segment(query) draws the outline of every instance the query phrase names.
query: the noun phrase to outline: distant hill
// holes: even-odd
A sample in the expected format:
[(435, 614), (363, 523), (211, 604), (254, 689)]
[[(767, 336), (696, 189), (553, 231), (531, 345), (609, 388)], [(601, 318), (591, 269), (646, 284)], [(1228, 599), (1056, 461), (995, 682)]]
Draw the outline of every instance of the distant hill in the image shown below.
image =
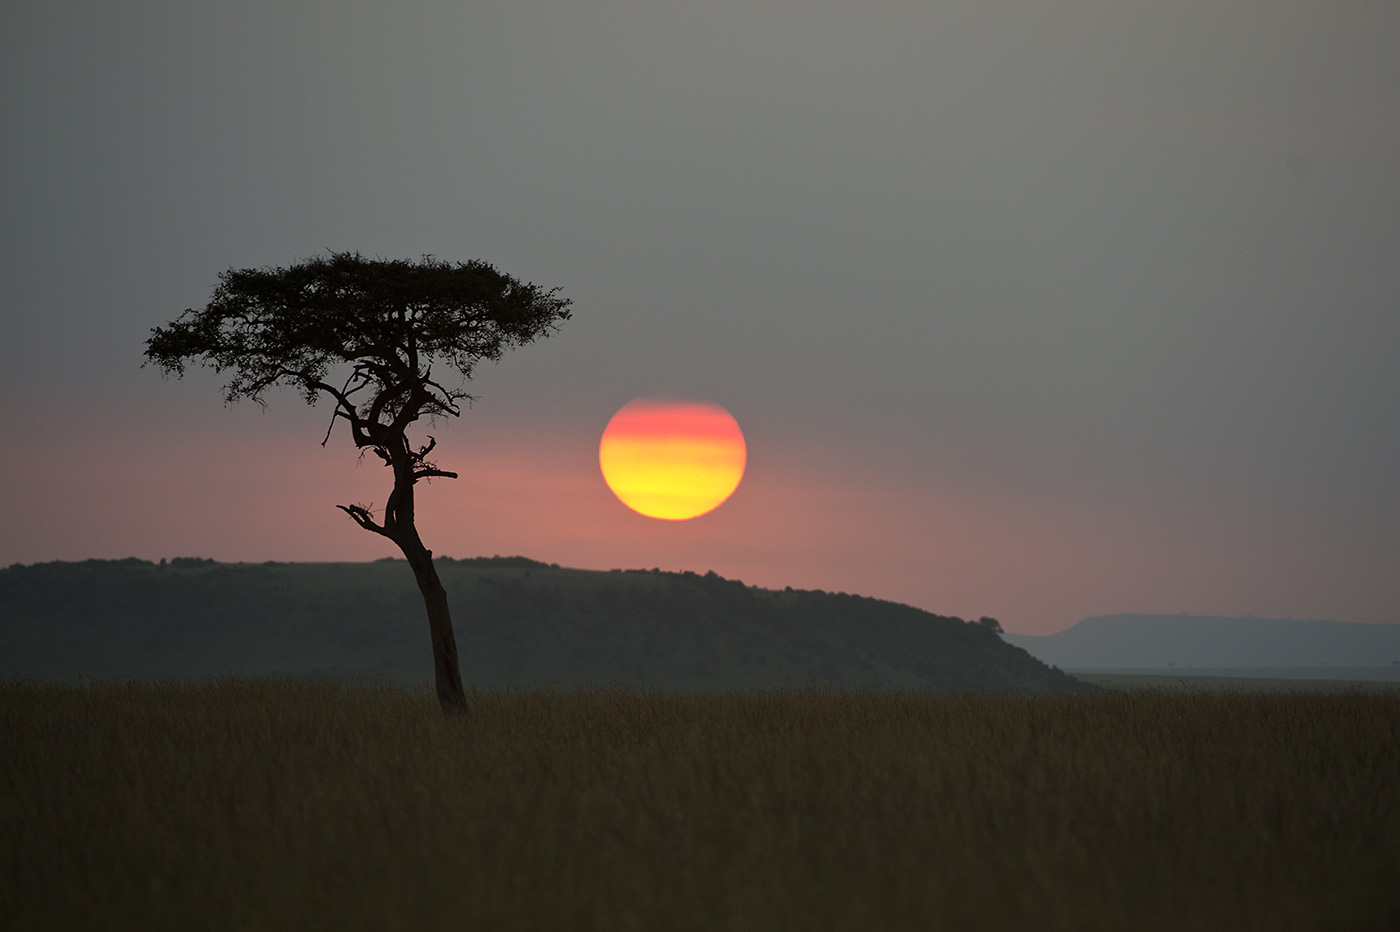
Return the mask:
[(1400, 624), (1370, 624), (1279, 619), (1129, 614), (1086, 618), (1070, 628), (1049, 636), (1007, 635), (1006, 640), (1048, 663), (1067, 669), (1137, 669), (1177, 667), (1218, 668), (1260, 668), (1381, 667), (1400, 661)]
[[(479, 686), (623, 684), (682, 689), (805, 687), (815, 685), (1013, 692), (1060, 692), (1092, 689), (1031, 657), (983, 626), (880, 600), (818, 591), (758, 589), (711, 574), (573, 570), (517, 557), (437, 561), (451, 601), (465, 680)], [(420, 684), (431, 680), (431, 654), (423, 606), (407, 564), (390, 559), (368, 564), (220, 564), (193, 558), (159, 564), (130, 560), (16, 565), (0, 571), (0, 677), (72, 680), (79, 678), (288, 674)]]

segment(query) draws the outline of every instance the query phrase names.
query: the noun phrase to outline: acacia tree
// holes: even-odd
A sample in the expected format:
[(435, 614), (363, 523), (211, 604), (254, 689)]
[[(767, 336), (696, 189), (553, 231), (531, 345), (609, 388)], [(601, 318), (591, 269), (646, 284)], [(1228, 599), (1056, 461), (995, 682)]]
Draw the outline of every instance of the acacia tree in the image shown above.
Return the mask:
[(550, 335), (570, 314), (570, 302), (532, 284), (524, 284), (483, 262), (450, 263), (426, 257), (419, 261), (366, 259), (355, 253), (333, 253), (284, 268), (231, 270), (222, 274), (211, 301), (203, 310), (188, 309), (167, 326), (154, 328), (146, 344), (145, 358), (168, 375), (183, 376), (188, 362), (231, 373), (224, 390), (226, 403), (249, 398), (262, 406), (266, 390), (279, 386), (296, 388), (310, 405), (327, 396), (335, 406), (323, 446), (340, 420), (345, 421), (357, 449), (373, 451), (393, 472), (393, 487), (381, 518), (363, 504), (338, 505), (363, 529), (388, 538), (400, 549), (412, 569), (425, 602), (432, 638), (437, 696), (445, 713), (465, 712), (466, 704), (448, 602), (429, 549), (421, 541), (415, 522), (415, 485), (422, 479), (458, 477), (429, 460), (436, 438), (411, 442), (407, 432), (418, 420), (460, 415), (466, 381), (479, 361), (499, 359), (505, 350)]

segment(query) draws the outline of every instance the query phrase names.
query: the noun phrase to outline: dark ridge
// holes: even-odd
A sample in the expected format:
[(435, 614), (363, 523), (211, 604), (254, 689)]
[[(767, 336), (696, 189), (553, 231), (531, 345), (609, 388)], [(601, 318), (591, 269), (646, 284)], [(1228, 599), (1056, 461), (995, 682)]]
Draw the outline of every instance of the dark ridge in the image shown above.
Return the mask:
[(476, 557), (455, 560), (447, 556), (439, 556), (435, 558), (438, 563), (451, 565), (502, 568), (560, 568), (557, 563), (551, 564), (521, 556), (506, 556)]
[[(1073, 692), (1093, 689), (1002, 640), (992, 619), (965, 621), (882, 600), (844, 593), (752, 587), (714, 573), (574, 570), (518, 556), (439, 560), (439, 572), (449, 593), (465, 679), (478, 686), (591, 685), (620, 684), (669, 689), (793, 688), (819, 686), (989, 692)], [(197, 558), (178, 558), (162, 565), (134, 559), (15, 565), (0, 571), (0, 676), (72, 681), (85, 678), (288, 674), (421, 685), (432, 677), (427, 625), (414, 579), (402, 562), (223, 564)]]

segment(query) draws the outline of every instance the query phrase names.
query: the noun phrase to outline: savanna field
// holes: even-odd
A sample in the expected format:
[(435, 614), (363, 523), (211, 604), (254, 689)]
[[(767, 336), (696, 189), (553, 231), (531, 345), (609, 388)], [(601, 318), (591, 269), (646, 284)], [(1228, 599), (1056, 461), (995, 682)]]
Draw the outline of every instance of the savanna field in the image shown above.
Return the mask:
[(1382, 930), (1400, 928), (1400, 695), (1111, 692), (1095, 695), (1009, 697), (891, 692), (790, 691), (693, 694), (619, 690), (475, 692), (467, 718), (444, 718), (431, 692), (233, 678), (209, 683), (104, 683), (79, 687), (0, 684), (0, 927), (8, 929), (698, 929)]

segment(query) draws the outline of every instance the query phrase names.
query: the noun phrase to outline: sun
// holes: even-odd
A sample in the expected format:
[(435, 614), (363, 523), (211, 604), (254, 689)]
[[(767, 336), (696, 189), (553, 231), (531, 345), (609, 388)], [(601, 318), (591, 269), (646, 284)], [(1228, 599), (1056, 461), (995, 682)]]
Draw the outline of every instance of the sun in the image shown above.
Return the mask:
[(746, 463), (746, 444), (737, 422), (723, 407), (708, 403), (642, 398), (629, 402), (610, 419), (599, 444), (599, 461), (604, 479), (617, 498), (633, 510), (647, 517), (676, 521), (687, 520), (711, 512), (729, 498), (742, 480)]

